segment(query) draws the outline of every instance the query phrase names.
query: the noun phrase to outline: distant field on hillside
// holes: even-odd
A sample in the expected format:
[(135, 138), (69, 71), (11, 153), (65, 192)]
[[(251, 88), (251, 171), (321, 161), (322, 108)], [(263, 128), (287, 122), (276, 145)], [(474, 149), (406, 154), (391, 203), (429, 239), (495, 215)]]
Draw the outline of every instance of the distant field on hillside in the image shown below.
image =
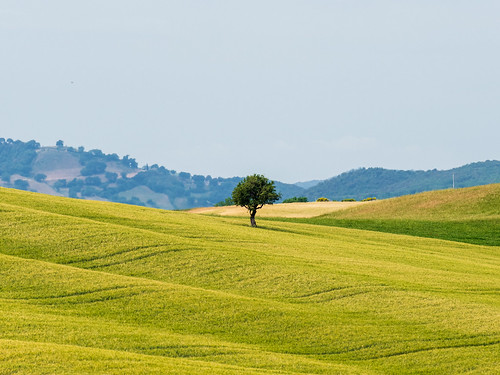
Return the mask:
[(378, 201), (344, 210), (340, 210), (316, 217), (307, 219), (276, 219), (313, 224), (361, 229), (391, 233), (405, 234), (485, 245), (500, 246), (500, 184), (493, 184), (476, 187), (429, 192)]
[(95, 374), (177, 373), (182, 374), (456, 374), (499, 374), (500, 341), (500, 248), (339, 227), (261, 220), (259, 228), (250, 228), (247, 217), (224, 217), (158, 210), (142, 207), (62, 198), (0, 188), (0, 373)]
[(377, 201), (370, 205), (366, 205), (354, 208), (352, 210), (332, 213), (329, 217), (342, 218), (362, 218), (415, 219), (461, 220), (465, 219), (500, 218), (500, 184), (487, 185), (465, 188), (434, 191)]
[[(305, 203), (297, 202), (295, 203), (283, 203), (263, 206), (264, 207), (258, 211), (257, 217), (274, 217), (297, 218), (308, 218), (326, 214), (358, 206), (373, 203), (371, 202), (309, 202)], [(207, 214), (225, 216), (249, 216), (248, 212), (245, 208), (237, 206), (225, 206), (223, 207), (209, 207), (195, 208), (188, 211), (192, 213)]]

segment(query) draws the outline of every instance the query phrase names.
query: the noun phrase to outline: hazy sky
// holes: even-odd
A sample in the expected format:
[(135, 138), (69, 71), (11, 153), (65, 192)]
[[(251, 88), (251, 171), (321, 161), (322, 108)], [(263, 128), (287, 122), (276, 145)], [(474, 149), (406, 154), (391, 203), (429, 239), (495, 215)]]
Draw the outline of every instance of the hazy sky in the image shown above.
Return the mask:
[(467, 0), (377, 0), (268, 0), (264, 1), (156, 0), (0, 0), (0, 137), (28, 140), (35, 139), (43, 145), (53, 145), (60, 138), (68, 145), (102, 149), (106, 153), (128, 154), (141, 164), (156, 163), (178, 171), (225, 177), (261, 173), (272, 179), (290, 182), (328, 178), (353, 168), (376, 166), (398, 169), (445, 169), (476, 161), (500, 158), (500, 1)]

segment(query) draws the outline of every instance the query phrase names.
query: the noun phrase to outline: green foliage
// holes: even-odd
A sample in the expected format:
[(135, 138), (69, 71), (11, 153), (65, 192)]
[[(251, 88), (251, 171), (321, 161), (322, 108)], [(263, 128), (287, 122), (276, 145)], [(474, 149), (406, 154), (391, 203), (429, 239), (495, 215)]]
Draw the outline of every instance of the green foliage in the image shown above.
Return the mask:
[(341, 202), (353, 202), (357, 201), (353, 198), (346, 198), (341, 200), (343, 201)]
[(80, 179), (74, 178), (76, 179), (74, 179), (67, 183), (67, 187), (69, 188), (73, 187), (77, 187), (82, 188), (84, 184), (84, 181)]
[(107, 180), (111, 183), (115, 183), (116, 182), (118, 178), (118, 174), (113, 172), (105, 172), (105, 176)]
[(140, 173), (135, 176), (131, 181), (134, 186), (144, 185), (148, 187), (152, 190), (157, 193), (171, 194), (175, 197), (182, 195), (185, 190), (185, 185), (177, 177), (172, 175), (165, 169), (159, 169)]
[(25, 143), (19, 140), (15, 141), (9, 138), (6, 141), (3, 137), (0, 141), (0, 170), (2, 174), (2, 178), (4, 181), (8, 179), (10, 180), (10, 176), (14, 174), (19, 174), (26, 177), (30, 177), (31, 175), (33, 162), (37, 155), (37, 151), (41, 145), (33, 140)]
[(105, 172), (106, 167), (106, 163), (99, 161), (95, 160), (91, 160), (86, 163), (84, 168), (81, 171), (82, 176), (88, 176), (92, 175), (101, 174)]
[(329, 199), (324, 197), (319, 197), (321, 198), (317, 198), (316, 201), (317, 202), (329, 202)]
[(26, 190), (29, 188), (29, 184), (28, 181), (20, 179), (18, 179), (14, 181), (14, 188), (17, 189), (22, 190)]
[(283, 200), (283, 203), (287, 203), (304, 202), (308, 202), (308, 201), (307, 197), (293, 197), (291, 198), (290, 198)]
[(230, 206), (234, 205), (234, 202), (231, 197), (226, 198), (226, 199), (215, 204), (214, 203), (214, 207)]
[(71, 198), (77, 198), (78, 196), (78, 194), (81, 190), (81, 188), (75, 187), (70, 187), (68, 191), (68, 196)]
[[(137, 169), (137, 163), (135, 159), (131, 158), (127, 155), (121, 160), (116, 153), (108, 154), (103, 153), (100, 149), (93, 149), (87, 152), (84, 151), (84, 147), (80, 146), (77, 151), (80, 162), (80, 164), (86, 167), (82, 170), (85, 175), (100, 174), (105, 172), (102, 169), (102, 164), (106, 164), (106, 162), (117, 162), (128, 168)], [(95, 165), (100, 165), (100, 167), (96, 167)], [(97, 168), (98, 173), (94, 170)], [(126, 171), (121, 173), (127, 173)], [(68, 147), (68, 152), (70, 149)]]
[(91, 156), (98, 158), (101, 158), (105, 156), (103, 152), (99, 149), (93, 149), (88, 152)]
[(93, 186), (86, 186), (81, 189), (81, 196), (84, 197), (88, 197), (97, 196), (99, 192), (100, 191)]
[(35, 181), (40, 182), (44, 182), (47, 176), (45, 174), (39, 173), (34, 176)]
[(68, 182), (66, 186), (69, 188), (68, 195), (72, 198), (76, 198), (78, 193), (81, 191), (84, 185), (84, 181), (79, 179), (73, 179), (72, 181)]
[(93, 176), (85, 178), (85, 185), (94, 186), (101, 186), (102, 182), (100, 178), (97, 176)]
[(119, 156), (115, 153), (111, 154), (104, 155), (104, 159), (107, 161), (118, 161), (120, 160)]
[(255, 219), (256, 211), (261, 208), (266, 204), (271, 204), (280, 199), (281, 195), (275, 191), (274, 181), (269, 181), (264, 175), (255, 174), (246, 177), (241, 181), (238, 184), (234, 189), (232, 193), (232, 199), (235, 205), (241, 206), (247, 208), (250, 214), (251, 224), (254, 228), (256, 226)]
[(122, 160), (121, 163), (127, 167), (134, 169), (138, 168), (138, 165), (135, 159), (134, 158), (130, 158), (129, 155), (125, 155)]
[(145, 206), (145, 204), (138, 198), (134, 196), (133, 196), (129, 199), (122, 197), (117, 197), (116, 200), (117, 201), (120, 203), (121, 203), (138, 206)]
[(363, 202), (372, 201), (378, 199), (375, 197), (368, 197), (362, 200)]
[(66, 179), (59, 179), (54, 183), (53, 187), (58, 190), (67, 186), (67, 182)]

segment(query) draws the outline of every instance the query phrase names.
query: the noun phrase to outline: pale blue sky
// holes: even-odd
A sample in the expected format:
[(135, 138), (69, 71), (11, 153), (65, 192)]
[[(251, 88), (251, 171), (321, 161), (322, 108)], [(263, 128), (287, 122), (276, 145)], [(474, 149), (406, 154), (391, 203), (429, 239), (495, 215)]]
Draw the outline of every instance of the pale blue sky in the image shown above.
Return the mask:
[(309, 0), (258, 1), (78, 0), (0, 0), (0, 136), (25, 140), (36, 139), (44, 145), (54, 145), (58, 138), (73, 146), (83, 146), (135, 157), (140, 164), (157, 163), (178, 171), (226, 177), (260, 172), (273, 179), (289, 182), (328, 178), (353, 168), (375, 166), (400, 169), (445, 169), (476, 161), (500, 158), (500, 1), (422, 0), (395, 1)]

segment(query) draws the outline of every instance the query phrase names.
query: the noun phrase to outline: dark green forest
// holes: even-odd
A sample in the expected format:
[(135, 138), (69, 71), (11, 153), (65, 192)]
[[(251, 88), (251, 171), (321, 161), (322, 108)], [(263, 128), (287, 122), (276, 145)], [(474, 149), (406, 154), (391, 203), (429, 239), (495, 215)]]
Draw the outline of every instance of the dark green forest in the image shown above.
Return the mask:
[(18, 174), (22, 176), (28, 177), (30, 176), (33, 162), (37, 155), (37, 151), (41, 145), (33, 140), (25, 143), (19, 140), (15, 141), (11, 139), (0, 138), (0, 175), (2, 180), (6, 182), (10, 182), (10, 177), (14, 174)]

